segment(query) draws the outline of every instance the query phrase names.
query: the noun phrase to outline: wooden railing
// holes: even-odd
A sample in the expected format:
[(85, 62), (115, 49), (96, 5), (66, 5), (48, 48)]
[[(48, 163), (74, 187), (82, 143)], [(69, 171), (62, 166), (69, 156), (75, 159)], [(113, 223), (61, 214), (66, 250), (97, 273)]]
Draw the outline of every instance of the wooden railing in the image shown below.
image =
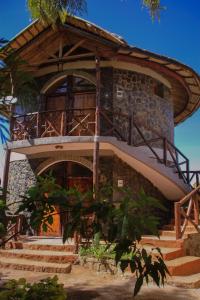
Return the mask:
[(199, 206), (200, 194), (199, 196), (200, 189), (200, 185), (197, 187), (186, 196), (182, 199), (174, 204), (175, 225), (176, 239), (181, 239), (183, 236), (186, 230), (188, 223), (192, 226), (193, 226), (196, 231), (196, 232), (200, 232), (199, 225)]
[[(126, 142), (130, 145), (137, 147), (146, 145), (155, 159), (166, 166), (174, 169), (174, 170), (185, 183), (191, 185), (191, 187), (199, 185), (200, 181), (200, 171), (190, 171), (189, 163), (189, 159), (170, 141), (151, 128), (145, 128), (149, 131), (153, 134), (154, 138), (150, 139), (146, 139), (142, 129), (146, 127), (134, 118), (133, 114), (130, 115), (101, 109), (100, 112), (101, 136), (113, 136), (122, 141)], [(57, 136), (93, 136), (95, 133), (95, 107), (90, 108), (61, 110), (36, 112), (24, 115), (17, 115), (12, 117), (11, 139), (14, 141), (21, 140)], [(134, 140), (135, 135), (139, 138), (140, 142)]]
[(13, 116), (11, 122), (12, 126), (11, 131), (11, 138), (13, 141), (29, 139), (48, 137), (56, 136), (77, 135), (94, 135), (95, 119), (95, 108), (89, 108), (85, 109), (77, 109), (49, 111), (45, 111), (27, 114), (25, 115), (17, 115)]
[[(196, 186), (199, 182), (200, 176), (200, 171), (194, 171), (195, 174), (192, 177), (193, 171), (190, 171), (189, 163), (189, 159), (171, 142), (166, 138), (161, 136), (154, 130), (150, 128), (145, 128), (154, 134), (154, 138), (150, 139), (146, 139), (145, 136), (140, 128), (145, 127), (144, 124), (140, 124), (139, 121), (135, 121), (133, 114), (128, 115), (126, 114), (105, 111), (101, 112), (101, 113), (108, 124), (110, 121), (110, 132), (107, 128), (107, 132), (112, 133), (112, 135), (123, 141), (125, 141), (130, 145), (135, 146), (133, 147), (145, 146), (149, 149), (153, 156), (158, 162), (163, 164), (168, 167), (173, 168), (175, 172), (177, 172), (179, 176), (186, 184), (190, 184), (192, 187), (192, 183)], [(134, 136), (133, 132), (137, 134), (140, 140), (139, 143), (134, 140)], [(121, 126), (114, 126), (114, 123), (117, 123), (116, 119), (120, 125)], [(102, 135), (107, 135), (104, 131)], [(112, 119), (108, 116), (112, 116)], [(196, 183), (194, 180), (196, 177)], [(118, 129), (121, 128), (121, 130)]]
[(22, 215), (12, 215), (7, 217), (8, 219), (8, 227), (6, 231), (6, 237), (2, 240), (1, 247), (5, 247), (6, 243), (7, 243), (11, 240), (13, 240), (17, 241), (18, 236), (19, 236), (22, 231), (22, 228), (24, 216)]

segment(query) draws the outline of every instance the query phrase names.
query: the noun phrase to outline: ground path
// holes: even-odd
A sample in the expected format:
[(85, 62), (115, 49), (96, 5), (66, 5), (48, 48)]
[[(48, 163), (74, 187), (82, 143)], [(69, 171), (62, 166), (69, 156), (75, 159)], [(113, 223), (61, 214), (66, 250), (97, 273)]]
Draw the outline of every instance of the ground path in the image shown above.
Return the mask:
[[(68, 296), (67, 300), (127, 300), (132, 299), (133, 280), (118, 277), (114, 277), (107, 275), (98, 274), (90, 271), (79, 266), (73, 266), (72, 274), (62, 274), (58, 275), (59, 281), (63, 283), (67, 290)], [(200, 289), (192, 290), (194, 289), (187, 289), (179, 288), (168, 286), (160, 289), (152, 285), (148, 287), (145, 286), (135, 300), (200, 300)], [(49, 276), (53, 276), (53, 274), (45, 273), (34, 273), (27, 271), (23, 271), (7, 269), (0, 269), (1, 277), (4, 279), (16, 279), (24, 277), (30, 282), (34, 282)]]

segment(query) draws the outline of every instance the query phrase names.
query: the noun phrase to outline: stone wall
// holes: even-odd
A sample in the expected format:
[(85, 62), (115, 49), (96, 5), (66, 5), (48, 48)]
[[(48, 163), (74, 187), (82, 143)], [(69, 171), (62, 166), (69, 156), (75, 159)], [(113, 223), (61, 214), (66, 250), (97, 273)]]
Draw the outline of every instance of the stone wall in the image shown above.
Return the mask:
[[(134, 114), (134, 118), (139, 125), (146, 139), (151, 139), (156, 137), (156, 132), (172, 141), (173, 141), (174, 137), (173, 103), (172, 102), (169, 89), (156, 80), (146, 75), (136, 73), (136, 72), (115, 69), (113, 76), (114, 89), (113, 108), (114, 112), (117, 113)], [(115, 117), (115, 126), (119, 128), (122, 133), (128, 135), (128, 121), (121, 117)], [(132, 136), (133, 142), (137, 144), (142, 141), (135, 129), (134, 128)], [(159, 96), (156, 94), (163, 94)]]
[[(130, 188), (133, 192), (137, 198), (138, 193), (143, 189), (148, 196), (151, 196), (161, 201), (162, 204), (166, 207), (167, 211), (161, 212), (160, 210), (158, 214), (161, 219), (161, 225), (166, 224), (170, 221), (171, 217), (171, 213), (173, 210), (173, 203), (166, 199), (162, 193), (146, 178), (117, 157), (114, 157), (113, 166), (113, 184), (114, 186), (118, 186), (118, 180), (122, 180), (123, 182), (123, 186), (126, 188)], [(120, 192), (115, 191), (114, 194), (113, 200), (116, 202), (120, 202), (121, 195)]]
[[(28, 160), (17, 160), (19, 161), (14, 161), (10, 162), (9, 168), (8, 189), (9, 194), (7, 198), (7, 204), (15, 203), (16, 202), (21, 200), (20, 196), (23, 196), (30, 186), (31, 186), (36, 183), (36, 178), (33, 170)], [(18, 207), (18, 204), (13, 204), (10, 208), (13, 213), (15, 212)]]

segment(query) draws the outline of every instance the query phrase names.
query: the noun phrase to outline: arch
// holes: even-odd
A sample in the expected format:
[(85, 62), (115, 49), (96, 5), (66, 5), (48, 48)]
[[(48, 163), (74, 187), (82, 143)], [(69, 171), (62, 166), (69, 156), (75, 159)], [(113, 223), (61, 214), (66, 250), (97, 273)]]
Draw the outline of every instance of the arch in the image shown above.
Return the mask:
[(37, 168), (36, 170), (36, 174), (37, 176), (40, 175), (47, 169), (53, 165), (63, 161), (71, 161), (80, 164), (89, 169), (93, 172), (93, 165), (91, 161), (82, 157), (75, 156), (66, 154), (61, 154), (63, 155), (59, 155), (59, 157), (54, 157), (47, 159), (40, 164)]
[(79, 70), (67, 70), (65, 71), (55, 75), (47, 81), (44, 85), (41, 90), (41, 94), (45, 94), (52, 86), (61, 80), (65, 78), (69, 75), (73, 75), (74, 76), (83, 78), (87, 80), (96, 86), (96, 80), (95, 76), (92, 75), (87, 73), (87, 72)]

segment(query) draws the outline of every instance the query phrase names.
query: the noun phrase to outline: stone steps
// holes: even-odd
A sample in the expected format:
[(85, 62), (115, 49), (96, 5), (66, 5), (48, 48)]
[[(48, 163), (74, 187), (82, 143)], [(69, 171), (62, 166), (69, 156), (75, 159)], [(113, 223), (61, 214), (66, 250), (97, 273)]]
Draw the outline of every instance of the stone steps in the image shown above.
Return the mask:
[(23, 249), (32, 250), (51, 251), (58, 251), (65, 252), (63, 251), (70, 252), (74, 252), (75, 248), (75, 245), (73, 244), (52, 244), (40, 243), (39, 239), (37, 242), (32, 242), (31, 240), (29, 241), (16, 241), (18, 242), (13, 241), (9, 242), (8, 247), (8, 248), (13, 249)]
[(198, 273), (200, 273), (200, 257), (192, 256), (184, 256), (166, 262), (166, 264), (171, 275), (174, 276), (183, 276), (192, 275)]
[[(184, 252), (183, 248), (167, 248), (161, 247), (160, 249), (163, 256), (164, 260), (168, 261), (174, 259), (184, 256)], [(148, 253), (151, 252), (152, 248), (151, 246), (146, 246), (145, 244), (144, 249), (146, 249)]]
[(169, 277), (167, 281), (168, 284), (174, 286), (182, 288), (188, 288), (195, 289), (200, 288), (200, 273), (196, 273), (196, 274), (184, 276), (177, 276)]
[(26, 259), (19, 258), (1, 257), (0, 260), (0, 267), (5, 268), (17, 270), (22, 270), (27, 271), (38, 272), (57, 273), (62, 273), (67, 274), (65, 273), (70, 273), (72, 267), (71, 263), (57, 263), (45, 262), (37, 261)]
[(10, 249), (6, 250), (0, 250), (0, 255), (1, 257), (10, 258), (15, 258), (31, 260), (38, 261), (56, 263), (74, 263), (77, 259), (77, 255), (74, 254), (70, 252), (66, 252), (45, 250), (39, 250), (21, 249)]
[(184, 240), (185, 239), (178, 240), (174, 239), (176, 238), (172, 236), (160, 236), (159, 238), (155, 236), (150, 236), (151, 235), (147, 236), (143, 236), (140, 242), (143, 245), (147, 245), (155, 247), (166, 248), (183, 248)]

